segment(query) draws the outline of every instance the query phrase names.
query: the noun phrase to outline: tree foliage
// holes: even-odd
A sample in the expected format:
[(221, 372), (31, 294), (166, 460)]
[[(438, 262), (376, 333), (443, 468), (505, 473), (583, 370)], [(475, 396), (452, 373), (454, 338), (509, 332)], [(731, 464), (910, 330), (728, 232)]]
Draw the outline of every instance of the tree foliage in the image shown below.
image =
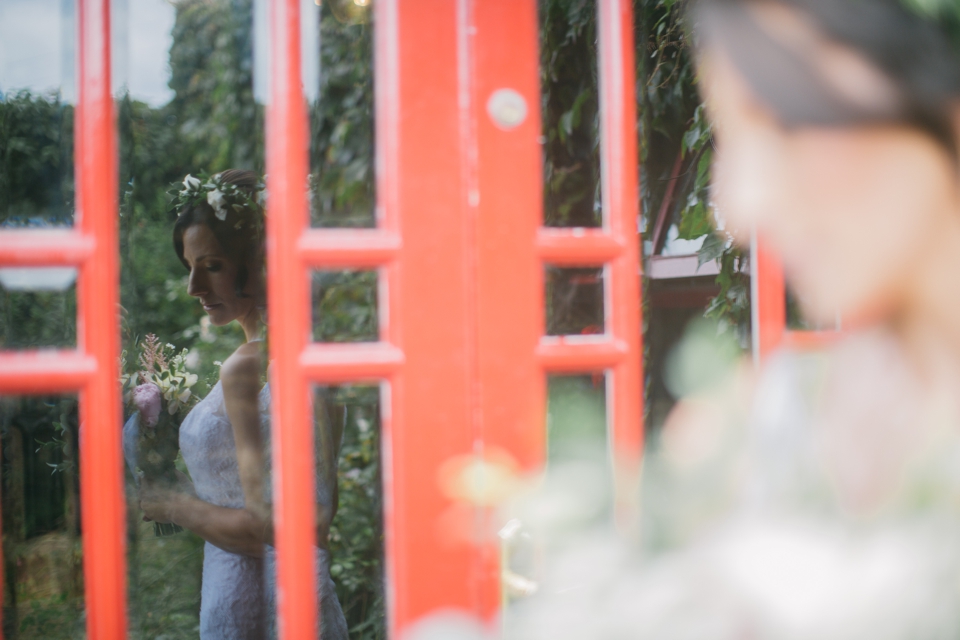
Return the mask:
[(669, 183), (673, 164), (679, 154), (682, 170), (677, 178), (672, 209), (668, 212), (669, 220), (678, 225), (678, 239), (691, 240), (703, 239), (698, 258), (701, 265), (714, 260), (719, 261), (720, 271), (716, 281), (721, 290), (706, 308), (706, 315), (717, 320), (721, 329), (730, 328), (746, 345), (749, 328), (749, 281), (746, 268), (746, 256), (725, 234), (710, 197), (711, 167), (714, 152), (712, 130), (698, 91), (693, 49), (686, 10), (689, 0), (635, 0), (635, 9), (638, 19), (637, 53), (639, 121), (642, 177), (641, 198), (647, 226), (643, 234), (649, 240), (653, 230), (653, 213), (660, 211)]

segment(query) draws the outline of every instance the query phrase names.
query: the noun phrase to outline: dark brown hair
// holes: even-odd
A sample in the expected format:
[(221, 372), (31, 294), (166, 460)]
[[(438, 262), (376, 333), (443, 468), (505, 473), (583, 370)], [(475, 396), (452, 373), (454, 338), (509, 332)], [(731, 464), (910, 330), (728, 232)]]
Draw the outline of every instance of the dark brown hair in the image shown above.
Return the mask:
[(190, 268), (184, 257), (183, 236), (187, 229), (196, 225), (205, 225), (211, 230), (226, 257), (237, 265), (235, 288), (238, 297), (250, 297), (245, 290), (249, 282), (251, 273), (262, 273), (264, 265), (263, 226), (263, 210), (256, 201), (260, 180), (256, 173), (250, 170), (230, 169), (219, 174), (220, 179), (246, 193), (251, 201), (241, 205), (236, 209), (232, 208), (224, 220), (219, 219), (210, 205), (204, 201), (198, 201), (185, 207), (180, 211), (173, 228), (173, 241), (176, 254), (185, 267)]
[[(951, 110), (960, 94), (960, 55), (957, 48), (958, 12), (944, 9), (939, 16), (925, 15), (908, 0), (695, 0), (691, 14), (694, 31), (701, 46), (717, 46), (727, 54), (759, 98), (774, 111), (785, 126), (844, 126), (873, 123), (899, 123), (914, 127), (930, 135), (957, 158), (957, 146)], [(880, 73), (894, 90), (893, 104), (875, 105), (856, 104), (838, 93), (808, 59), (782, 42), (761, 24), (753, 10), (764, 5), (777, 5), (794, 10), (812, 22), (826, 40), (846, 48), (861, 56)]]

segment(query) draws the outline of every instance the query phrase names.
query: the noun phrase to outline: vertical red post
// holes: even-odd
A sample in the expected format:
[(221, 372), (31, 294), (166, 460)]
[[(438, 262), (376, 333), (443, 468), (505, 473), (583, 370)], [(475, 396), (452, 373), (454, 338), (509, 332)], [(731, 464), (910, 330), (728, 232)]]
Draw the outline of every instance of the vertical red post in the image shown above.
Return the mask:
[(755, 236), (752, 243), (751, 262), (751, 294), (752, 334), (754, 361), (759, 364), (782, 343), (786, 329), (786, 315), (785, 286), (783, 269), (776, 257), (766, 245), (763, 239)]
[[(542, 208), (536, 0), (385, 0), (375, 3), (378, 230), (306, 230), (306, 116), (299, 86), (297, 0), (273, 1), (273, 101), (268, 118), (268, 251), (274, 396), (276, 538), (279, 558), (281, 631), (284, 638), (311, 637), (316, 628), (312, 563), (302, 563), (312, 552), (313, 477), (306, 381), (383, 380), (383, 448), (388, 612), (390, 637), (402, 637), (419, 619), (444, 609), (458, 610), (488, 621), (499, 611), (499, 570), (497, 549), (482, 537), (489, 532), (489, 513), (445, 494), (438, 481), (438, 469), (451, 458), (480, 457), (492, 447), (507, 449), (527, 470), (539, 467), (544, 457), (545, 372), (612, 370), (611, 440), (620, 468), (635, 468), (642, 436), (641, 407), (636, 175), (630, 4), (620, 0), (601, 10), (604, 149), (605, 230), (539, 230)], [(309, 345), (307, 267), (381, 268), (381, 342), (355, 345)], [(587, 344), (543, 337), (543, 264), (608, 264), (608, 325), (606, 334)], [(451, 518), (470, 527), (482, 542), (444, 534)]]
[(273, 365), (271, 381), (275, 524), (275, 543), (277, 552), (278, 616), (280, 639), (316, 638), (317, 628), (316, 572), (314, 563), (316, 539), (315, 516), (316, 504), (311, 406), (307, 382), (300, 369), (300, 357), (309, 340), (309, 286), (305, 269), (298, 259), (298, 243), (307, 225), (308, 130), (306, 105), (300, 78), (300, 27), (299, 0), (274, 0), (270, 6), (271, 100), (267, 116), (267, 241), (268, 301), (272, 321), (269, 326), (269, 342)]
[(79, 44), (78, 104), (76, 115), (76, 145), (77, 223), (81, 235), (94, 238), (93, 252), (81, 266), (78, 283), (78, 349), (96, 359), (96, 369), (80, 394), (80, 477), (84, 564), (88, 638), (118, 640), (126, 637), (125, 513), (121, 448), (122, 415), (119, 388), (119, 333), (118, 200), (117, 153), (113, 101), (111, 94), (110, 0), (80, 0), (78, 6)]
[(634, 503), (633, 490), (638, 477), (643, 439), (643, 403), (639, 240), (637, 222), (639, 211), (634, 49), (632, 4), (630, 0), (598, 0), (600, 114), (601, 118), (601, 172), (605, 228), (615, 242), (624, 249), (608, 265), (607, 304), (608, 329), (615, 341), (622, 342), (629, 355), (612, 368), (608, 397), (608, 423), (612, 432), (609, 437), (615, 464), (618, 505), (621, 519)]
[(464, 160), (467, 151), (462, 109), (464, 99), (461, 73), (466, 73), (461, 40), (466, 4), (463, 0), (385, 0), (376, 4), (377, 87), (378, 195), (383, 225), (397, 225), (401, 239), (397, 265), (388, 270), (389, 324), (387, 334), (404, 352), (404, 364), (391, 381), (384, 434), (386, 551), (390, 637), (399, 638), (419, 619), (442, 608), (477, 611), (476, 593), (471, 580), (475, 555), (469, 542), (443, 536), (442, 521), (457, 506), (439, 487), (437, 472), (445, 460), (472, 453), (475, 442), (471, 401), (476, 369), (470, 274), (472, 270)]
[[(541, 150), (538, 140), (541, 132), (538, 50), (539, 30), (536, 0), (476, 0), (469, 3), (461, 50), (469, 57), (464, 80), (470, 98), (465, 137), (476, 151), (468, 156), (467, 209), (474, 259), (471, 278), (475, 280), (476, 318), (473, 430), (478, 455), (492, 449), (509, 452), (526, 472), (542, 469), (546, 452), (545, 413), (546, 380), (536, 358), (536, 348), (544, 329), (544, 295), (543, 268), (537, 254), (536, 241), (543, 208)], [(477, 550), (472, 578), (476, 594), (478, 615), (489, 623), (501, 609), (500, 541), (487, 536)], [(479, 512), (478, 518), (488, 535), (496, 529), (492, 512)]]

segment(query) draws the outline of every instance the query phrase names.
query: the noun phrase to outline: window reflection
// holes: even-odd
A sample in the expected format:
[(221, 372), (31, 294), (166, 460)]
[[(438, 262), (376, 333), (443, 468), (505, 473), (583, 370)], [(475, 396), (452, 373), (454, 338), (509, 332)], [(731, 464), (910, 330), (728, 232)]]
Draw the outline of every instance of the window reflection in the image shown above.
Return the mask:
[(546, 301), (547, 335), (588, 335), (604, 333), (604, 268), (598, 267), (570, 268), (546, 267)]
[(7, 0), (0, 4), (0, 224), (6, 226), (31, 226), (70, 225), (73, 219), (73, 190), (74, 38), (75, 23), (73, 3), (59, 0)]
[(311, 219), (314, 227), (375, 227), (374, 143), (373, 48), (372, 10), (369, 1), (332, 0), (322, 3), (320, 13), (319, 95), (310, 108), (311, 132)]
[(539, 0), (541, 77), (544, 173), (544, 225), (552, 227), (602, 227), (602, 212), (600, 178), (597, 64), (596, 1), (590, 0), (573, 3), (554, 0)]
[(0, 268), (0, 348), (17, 350), (56, 347), (63, 348), (76, 346), (76, 292), (74, 284), (77, 270), (67, 268)]
[(378, 307), (378, 284), (376, 271), (316, 271), (313, 275), (313, 337), (316, 342), (366, 342), (377, 341), (379, 336)]
[(548, 453), (548, 464), (561, 464), (579, 460), (597, 461), (591, 456), (598, 456), (602, 460), (606, 454), (606, 375), (602, 370), (588, 374), (570, 375), (554, 375), (548, 377), (547, 431)]
[[(273, 547), (270, 414), (272, 396), (267, 374), (266, 322), (275, 320), (267, 310), (264, 271), (264, 104), (268, 102), (266, 5), (252, 0), (185, 0), (171, 4), (157, 0), (127, 0), (125, 10), (117, 15), (127, 33), (114, 44), (129, 53), (117, 96), (120, 139), (123, 334), (126, 359), (124, 450), (128, 471), (131, 607), (131, 632), (146, 637), (272, 637), (276, 632), (276, 561)], [(338, 387), (317, 392), (317, 602), (324, 640), (346, 639), (348, 622), (357, 637), (383, 637), (379, 456), (379, 408), (377, 387)], [(366, 9), (344, 17), (332, 6), (309, 5), (304, 17), (304, 74), (320, 78), (319, 98), (311, 76), (304, 79), (314, 118), (311, 138), (313, 223), (322, 226), (373, 226), (372, 47)], [(318, 341), (376, 340), (378, 335), (376, 271), (319, 271), (314, 276), (314, 334)], [(141, 33), (151, 23), (155, 33)]]
[(4, 588), (3, 633), (5, 638), (76, 637), (82, 635), (84, 611), (77, 455), (78, 418), (76, 397), (52, 396), (32, 397), (0, 396), (0, 435), (2, 439), (2, 505), (5, 577)]
[[(329, 534), (329, 549), (332, 557), (331, 574), (337, 586), (337, 594), (353, 638), (376, 640), (385, 638), (385, 599), (383, 579), (383, 565), (382, 470), (380, 458), (380, 388), (372, 385), (317, 386), (314, 399), (318, 465), (336, 473), (337, 481), (326, 484), (336, 490), (331, 499), (335, 512)], [(327, 463), (331, 459), (338, 461), (335, 465)]]

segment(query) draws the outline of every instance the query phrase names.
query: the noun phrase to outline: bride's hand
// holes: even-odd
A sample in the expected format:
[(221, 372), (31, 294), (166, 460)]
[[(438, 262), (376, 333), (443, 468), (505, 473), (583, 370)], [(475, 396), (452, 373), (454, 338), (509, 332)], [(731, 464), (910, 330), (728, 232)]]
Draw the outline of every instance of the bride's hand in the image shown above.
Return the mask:
[(140, 507), (144, 514), (143, 521), (154, 521), (162, 523), (175, 522), (174, 513), (176, 509), (192, 492), (192, 484), (189, 493), (176, 490), (168, 486), (155, 483), (143, 479), (140, 484), (139, 495)]

